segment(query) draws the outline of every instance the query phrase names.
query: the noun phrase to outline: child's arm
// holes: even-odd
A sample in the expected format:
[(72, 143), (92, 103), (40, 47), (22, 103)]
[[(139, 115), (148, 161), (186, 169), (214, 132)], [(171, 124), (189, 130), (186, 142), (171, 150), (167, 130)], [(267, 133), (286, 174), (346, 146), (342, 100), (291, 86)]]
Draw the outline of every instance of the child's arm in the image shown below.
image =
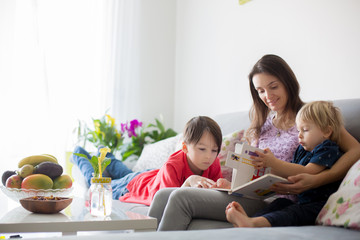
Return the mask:
[(338, 180), (342, 180), (345, 176), (347, 172), (350, 168), (360, 157), (360, 144), (343, 126), (340, 133), (340, 139), (338, 144), (340, 148), (344, 153), (339, 159), (331, 168), (316, 176), (316, 181), (311, 184), (313, 184), (313, 188), (321, 186)]
[(331, 183), (335, 181), (343, 179), (350, 168), (360, 157), (360, 143), (343, 127), (341, 128), (339, 146), (344, 153), (336, 163), (329, 169), (327, 169), (318, 174), (314, 175), (308, 174), (300, 174), (290, 177), (289, 179), (293, 184), (286, 184), (278, 183), (273, 186), (272, 190), (280, 194), (283, 194), (287, 192), (291, 192), (293, 194), (298, 194), (307, 190), (319, 187), (326, 184)]
[(264, 167), (271, 167), (271, 172), (282, 177), (286, 177), (291, 176), (302, 173), (316, 174), (324, 170), (327, 167), (316, 164), (310, 163), (304, 166), (299, 164), (293, 163), (289, 163), (281, 160), (275, 157), (269, 148), (265, 149), (263, 153), (256, 151), (256, 153), (260, 156), (258, 157), (252, 157), (256, 169), (260, 169)]
[(288, 184), (285, 186), (280, 184), (276, 190), (280, 192), (285, 190), (288, 191), (290, 190), (295, 193), (300, 193), (306, 190), (319, 187), (326, 184), (343, 179), (350, 168), (360, 157), (360, 143), (343, 127), (341, 128), (339, 146), (344, 153), (336, 163), (329, 169), (327, 169), (319, 174), (314, 175), (302, 174), (294, 176), (289, 179), (293, 184)]

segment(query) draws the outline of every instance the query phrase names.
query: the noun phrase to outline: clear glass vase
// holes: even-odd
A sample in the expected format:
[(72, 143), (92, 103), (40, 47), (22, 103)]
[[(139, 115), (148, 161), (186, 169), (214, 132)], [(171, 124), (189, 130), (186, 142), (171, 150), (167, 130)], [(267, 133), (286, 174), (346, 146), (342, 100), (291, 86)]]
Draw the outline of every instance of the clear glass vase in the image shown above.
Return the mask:
[(106, 177), (99, 178), (93, 177), (91, 180), (91, 184), (89, 192), (91, 193), (89, 194), (90, 200), (90, 214), (93, 216), (99, 217), (103, 217), (110, 216), (112, 209), (112, 195), (111, 178), (104, 178)]

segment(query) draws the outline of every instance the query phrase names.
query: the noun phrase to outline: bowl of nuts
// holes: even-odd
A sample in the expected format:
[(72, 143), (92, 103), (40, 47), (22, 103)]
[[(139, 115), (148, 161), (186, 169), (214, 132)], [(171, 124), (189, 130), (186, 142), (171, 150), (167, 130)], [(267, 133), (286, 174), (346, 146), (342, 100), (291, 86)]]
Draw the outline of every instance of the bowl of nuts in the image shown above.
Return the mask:
[(34, 196), (32, 197), (24, 198), (19, 200), (21, 204), (25, 209), (34, 213), (43, 213), (48, 214), (57, 213), (64, 209), (71, 204), (72, 200), (72, 198), (61, 197), (47, 196), (49, 197), (43, 196)]

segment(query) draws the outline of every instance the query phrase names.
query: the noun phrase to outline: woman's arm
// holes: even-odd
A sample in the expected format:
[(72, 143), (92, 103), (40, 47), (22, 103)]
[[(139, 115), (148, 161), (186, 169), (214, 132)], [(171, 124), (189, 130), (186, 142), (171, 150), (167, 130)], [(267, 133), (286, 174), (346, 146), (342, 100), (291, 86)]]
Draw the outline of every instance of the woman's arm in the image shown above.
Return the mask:
[(347, 172), (350, 168), (360, 157), (360, 143), (343, 127), (341, 131), (340, 141), (338, 143), (341, 149), (344, 153), (340, 159), (333, 165), (331, 169), (324, 170), (320, 173), (315, 175), (307, 174), (299, 174), (288, 178), (289, 181), (293, 182), (293, 184), (276, 184), (272, 189), (277, 192), (281, 194), (287, 193), (296, 194), (300, 193), (306, 190), (314, 188), (337, 181), (343, 179)]

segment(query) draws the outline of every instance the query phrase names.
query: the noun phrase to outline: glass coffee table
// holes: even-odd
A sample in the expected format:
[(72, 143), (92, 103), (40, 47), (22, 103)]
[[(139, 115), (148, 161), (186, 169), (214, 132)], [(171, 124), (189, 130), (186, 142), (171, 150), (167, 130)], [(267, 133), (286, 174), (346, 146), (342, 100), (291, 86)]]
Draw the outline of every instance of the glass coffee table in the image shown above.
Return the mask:
[(60, 232), (64, 235), (75, 235), (80, 231), (116, 231), (123, 230), (146, 231), (156, 231), (157, 225), (157, 220), (153, 218), (129, 211), (125, 212), (119, 207), (120, 201), (113, 199), (112, 214), (105, 219), (91, 216), (88, 210), (85, 206), (85, 201), (80, 198), (74, 198), (71, 204), (61, 212), (54, 214), (38, 214), (30, 212), (25, 209), (20, 205), (6, 212), (0, 212), (0, 233), (19, 233), (42, 232)]

